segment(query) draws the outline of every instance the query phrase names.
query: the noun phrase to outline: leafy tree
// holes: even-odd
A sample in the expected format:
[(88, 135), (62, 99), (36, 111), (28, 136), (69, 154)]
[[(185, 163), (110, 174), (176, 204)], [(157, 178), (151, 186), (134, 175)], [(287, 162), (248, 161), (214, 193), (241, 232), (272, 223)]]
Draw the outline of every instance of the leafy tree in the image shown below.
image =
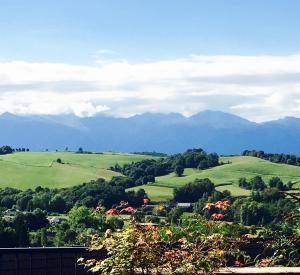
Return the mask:
[(13, 153), (13, 149), (9, 146), (3, 146), (1, 147), (0, 148), (0, 155), (10, 154)]
[(23, 210), (28, 210), (28, 204), (30, 203), (28, 202), (32, 200), (32, 196), (30, 195), (25, 195), (21, 197), (20, 197), (17, 201), (16, 203), (19, 210), (25, 211)]
[(181, 177), (183, 175), (184, 171), (184, 167), (181, 165), (177, 165), (175, 168), (175, 172), (178, 177)]
[(179, 220), (184, 211), (182, 208), (178, 207), (175, 207), (171, 209), (167, 215), (167, 219), (169, 223), (174, 224), (176, 224)]
[(281, 193), (280, 193), (278, 188), (267, 188), (260, 192), (254, 192), (252, 193), (252, 197), (255, 201), (262, 202), (275, 202), (284, 197), (283, 196)]
[(97, 225), (97, 221), (93, 215), (93, 214), (92, 210), (86, 207), (82, 206), (78, 207), (75, 207), (70, 210), (68, 214), (69, 221), (71, 226), (76, 227), (77, 227), (80, 225), (82, 225), (84, 227), (94, 227)]
[(264, 190), (266, 186), (261, 176), (256, 176), (250, 180), (250, 183), (252, 190)]
[(24, 215), (21, 212), (19, 215), (18, 213), (14, 220), (14, 223), (16, 235), (16, 241), (18, 246), (21, 247), (25, 247), (29, 246), (29, 234), (28, 225), (26, 222)]
[(240, 219), (241, 223), (245, 225), (262, 225), (267, 223), (271, 221), (271, 214), (267, 208), (262, 204), (257, 202), (251, 201), (249, 201), (241, 206)]
[(34, 195), (31, 201), (32, 205), (31, 204), (32, 209), (40, 208), (41, 209), (45, 210), (49, 209), (49, 203), (51, 198), (49, 194), (45, 192), (40, 194)]
[(241, 177), (243, 178), (240, 178), (238, 182), (239, 182), (239, 187), (247, 189), (251, 189), (251, 185), (247, 180), (245, 177)]
[(61, 213), (65, 212), (66, 210), (66, 202), (64, 198), (60, 195), (56, 195), (50, 200), (49, 205), (49, 209), (54, 212)]
[(269, 186), (272, 188), (276, 188), (280, 190), (284, 190), (285, 188), (283, 187), (285, 187), (282, 181), (279, 177), (272, 177), (269, 181)]
[(15, 199), (11, 196), (6, 196), (2, 198), (0, 203), (2, 207), (8, 208), (12, 208), (15, 203), (16, 203)]
[(177, 188), (174, 189), (174, 199), (175, 201), (184, 202), (196, 202), (206, 194), (207, 195), (211, 195), (212, 193), (215, 189), (214, 185), (210, 180), (206, 178), (207, 179), (197, 179), (193, 182), (189, 183), (184, 186)]

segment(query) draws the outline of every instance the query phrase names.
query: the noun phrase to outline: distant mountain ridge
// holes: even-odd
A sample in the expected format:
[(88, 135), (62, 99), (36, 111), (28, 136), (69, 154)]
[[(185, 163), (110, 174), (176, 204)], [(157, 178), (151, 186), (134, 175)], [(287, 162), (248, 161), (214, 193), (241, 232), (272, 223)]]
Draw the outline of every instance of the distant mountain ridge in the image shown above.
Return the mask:
[(54, 116), (48, 115), (20, 116), (8, 113), (0, 114), (0, 129), (2, 129), (0, 137), (0, 145), (10, 145), (14, 147), (24, 147), (39, 151), (47, 150), (62, 150), (66, 147), (75, 150), (82, 146), (84, 150), (99, 151), (105, 151), (109, 150), (126, 152), (143, 151), (154, 151), (168, 153), (182, 152), (188, 148), (202, 148), (207, 151), (222, 154), (238, 154), (247, 149), (264, 150), (268, 152), (278, 152), (300, 154), (300, 118), (288, 117), (277, 120), (261, 123), (256, 123), (232, 114), (216, 111), (204, 111), (188, 118), (176, 113), (163, 114), (159, 113), (146, 113), (126, 118), (118, 118), (101, 115), (83, 118), (72, 115), (62, 115)]

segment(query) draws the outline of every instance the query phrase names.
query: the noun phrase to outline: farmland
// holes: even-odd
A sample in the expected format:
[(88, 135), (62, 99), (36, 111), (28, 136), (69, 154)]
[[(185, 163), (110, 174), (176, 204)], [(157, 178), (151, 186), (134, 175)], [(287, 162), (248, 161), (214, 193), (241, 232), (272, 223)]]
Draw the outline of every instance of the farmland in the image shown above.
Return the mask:
[(242, 177), (249, 179), (255, 176), (261, 176), (266, 181), (273, 177), (277, 176), (281, 178), (284, 183), (290, 181), (295, 183), (294, 187), (300, 187), (300, 167), (283, 164), (276, 164), (268, 161), (253, 157), (236, 156), (232, 157), (222, 157), (221, 161), (226, 164), (206, 170), (191, 169), (189, 168), (185, 169), (183, 177), (177, 177), (174, 173), (156, 178), (156, 183), (149, 185), (143, 187), (148, 193), (153, 200), (161, 200), (162, 198), (169, 199), (172, 197), (172, 189), (181, 186), (198, 178), (208, 178), (217, 185), (217, 190), (223, 191), (224, 190), (229, 190), (235, 196), (246, 196), (250, 194), (250, 191), (238, 187), (238, 179)]
[[(127, 163), (155, 157), (151, 156), (107, 152), (99, 154), (78, 154), (70, 152), (21, 152), (19, 153), (10, 154), (0, 156), (0, 187), (14, 187), (23, 190), (40, 186), (54, 188), (60, 188), (74, 186), (94, 179), (101, 178), (108, 180), (115, 176), (121, 175), (108, 169), (117, 163), (121, 165)], [(275, 176), (280, 177), (285, 183), (291, 181), (295, 183), (294, 187), (300, 187), (300, 167), (283, 164), (276, 164), (268, 161), (253, 157), (243, 156), (236, 156), (232, 157), (221, 157), (221, 161), (226, 164), (206, 170), (201, 170), (189, 168), (185, 169), (183, 177), (178, 177), (173, 173), (160, 177), (156, 177), (156, 183), (147, 185), (134, 187), (134, 189), (144, 188), (152, 200), (161, 201), (169, 200), (172, 196), (174, 188), (182, 186), (198, 178), (208, 178), (216, 184), (218, 190), (222, 191), (227, 189), (235, 196), (246, 196), (250, 194), (250, 191), (238, 187), (238, 178), (245, 177), (249, 179), (257, 175), (261, 176), (266, 181)], [(62, 160), (63, 164), (57, 163), (58, 158)]]
[[(0, 187), (12, 187), (22, 189), (34, 188), (38, 186), (53, 188), (60, 188), (73, 186), (95, 179), (100, 178), (109, 179), (120, 174), (109, 170), (109, 167), (117, 163), (121, 165), (130, 162), (154, 157), (149, 156), (129, 154), (113, 153), (108, 152), (99, 154), (78, 154), (70, 152), (22, 152), (18, 153), (10, 154), (0, 156)], [(57, 163), (58, 158), (62, 160), (63, 164)]]

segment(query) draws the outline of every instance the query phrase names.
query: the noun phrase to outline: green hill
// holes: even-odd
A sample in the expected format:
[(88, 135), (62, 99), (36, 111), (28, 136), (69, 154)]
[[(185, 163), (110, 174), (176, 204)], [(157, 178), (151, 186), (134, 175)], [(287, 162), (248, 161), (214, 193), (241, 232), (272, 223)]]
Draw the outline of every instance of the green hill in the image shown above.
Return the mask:
[[(21, 189), (34, 188), (37, 186), (56, 188), (68, 187), (99, 178), (109, 179), (114, 176), (119, 175), (118, 173), (108, 170), (109, 167), (118, 163), (122, 165), (126, 163), (154, 157), (141, 155), (114, 153), (92, 154), (78, 154), (70, 152), (24, 152), (5, 155), (0, 155), (0, 187), (13, 187)], [(60, 164), (55, 161), (60, 158), (64, 164)]]
[[(238, 178), (245, 177), (249, 179), (257, 175), (262, 176), (265, 181), (267, 181), (271, 178), (277, 176), (281, 178), (285, 183), (289, 181), (294, 182), (296, 187), (300, 187), (300, 167), (283, 164), (278, 164), (257, 158), (253, 157), (236, 156), (234, 157), (222, 157), (221, 160), (225, 163), (229, 162), (229, 163), (206, 170), (190, 169), (185, 169), (184, 175), (181, 177), (177, 177), (174, 173), (156, 178), (156, 183), (150, 185), (142, 186), (153, 200), (161, 200), (168, 199), (172, 197), (173, 188), (181, 186), (198, 178), (208, 178), (212, 180), (220, 191), (229, 190), (235, 196), (246, 196), (250, 194), (250, 191), (238, 187)], [(135, 187), (136, 189), (141, 187)]]
[[(102, 154), (78, 154), (70, 152), (25, 152), (0, 156), (0, 187), (13, 187), (21, 189), (34, 188), (37, 186), (56, 188), (68, 187), (99, 178), (109, 179), (120, 174), (107, 169), (117, 163), (121, 165), (127, 163), (155, 157), (151, 156), (107, 152)], [(157, 177), (155, 183), (142, 186), (148, 194), (153, 200), (162, 201), (171, 198), (173, 193), (173, 189), (192, 181), (197, 178), (210, 178), (216, 185), (218, 190), (230, 190), (234, 196), (246, 196), (250, 194), (250, 191), (238, 187), (238, 178), (245, 177), (249, 179), (257, 175), (262, 176), (264, 180), (268, 181), (271, 177), (278, 176), (285, 182), (291, 181), (295, 183), (295, 187), (300, 187), (300, 167), (283, 164), (277, 164), (257, 158), (237, 156), (235, 157), (222, 157), (221, 160), (225, 163), (230, 163), (207, 170), (185, 169), (183, 177), (178, 177), (173, 173), (165, 176)], [(60, 164), (55, 161), (60, 158), (64, 164)], [(141, 186), (133, 188), (138, 190)]]

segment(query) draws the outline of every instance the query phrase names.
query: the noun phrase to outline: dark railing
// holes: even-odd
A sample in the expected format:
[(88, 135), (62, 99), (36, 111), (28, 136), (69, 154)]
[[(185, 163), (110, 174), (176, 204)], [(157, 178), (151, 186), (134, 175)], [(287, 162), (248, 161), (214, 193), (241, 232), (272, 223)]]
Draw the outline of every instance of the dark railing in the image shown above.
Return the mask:
[(77, 264), (77, 260), (81, 257), (88, 258), (97, 257), (94, 252), (90, 252), (84, 247), (49, 247), (43, 248), (0, 248), (0, 274), (7, 275), (85, 275), (90, 274), (82, 266)]
[[(87, 272), (83, 267), (77, 264), (77, 259), (83, 257), (87, 259), (90, 258), (102, 258), (98, 253), (89, 251), (84, 247), (47, 247), (43, 248), (0, 248), (0, 275), (91, 275), (91, 273)], [(300, 267), (289, 267), (259, 268), (250, 267), (246, 268), (225, 268), (215, 273), (219, 275), (240, 274), (249, 274), (253, 275), (264, 274), (283, 275), (281, 274), (300, 275)]]

